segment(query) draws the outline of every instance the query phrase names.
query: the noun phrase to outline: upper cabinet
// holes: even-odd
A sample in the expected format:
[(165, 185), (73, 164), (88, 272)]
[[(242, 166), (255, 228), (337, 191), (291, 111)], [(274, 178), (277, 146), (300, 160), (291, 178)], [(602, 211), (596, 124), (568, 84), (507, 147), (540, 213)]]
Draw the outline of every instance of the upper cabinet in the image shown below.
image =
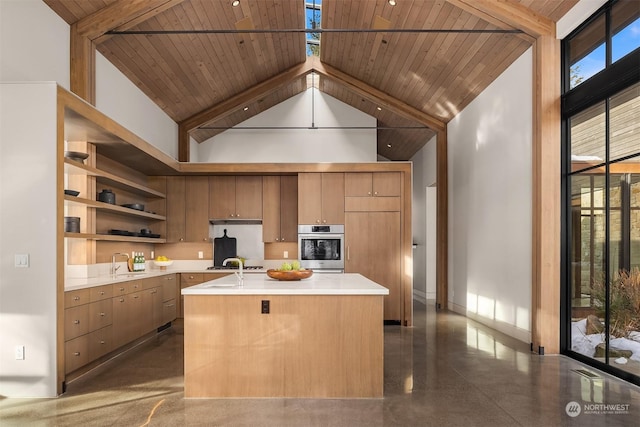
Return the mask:
[(209, 176), (209, 213), (211, 219), (262, 219), (262, 176)]
[(389, 197), (401, 195), (401, 176), (400, 172), (382, 172), (366, 173), (345, 173), (345, 196), (350, 197)]
[(298, 188), (298, 180), (297, 176), (263, 176), (263, 240), (265, 243), (274, 242), (297, 242)]
[(345, 200), (345, 173), (300, 173), (298, 176), (298, 224), (344, 224)]
[(167, 242), (209, 242), (209, 178), (205, 176), (168, 176), (167, 181)]

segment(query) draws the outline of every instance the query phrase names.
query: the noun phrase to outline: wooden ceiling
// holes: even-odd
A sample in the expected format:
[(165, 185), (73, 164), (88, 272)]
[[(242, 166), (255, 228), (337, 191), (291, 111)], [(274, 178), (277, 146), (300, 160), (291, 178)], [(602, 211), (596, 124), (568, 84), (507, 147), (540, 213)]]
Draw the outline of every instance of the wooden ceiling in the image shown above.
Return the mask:
[(68, 23), (79, 25), (89, 22), (107, 10), (124, 11), (134, 7), (145, 11), (128, 20), (124, 18), (109, 27), (116, 33), (96, 34), (93, 39), (97, 49), (173, 119), (187, 129), (196, 141), (201, 142), (307, 89), (312, 79), (319, 90), (376, 118), (378, 123), (378, 155), (391, 160), (409, 160), (442, 127), (466, 106), (531, 45), (535, 29), (556, 22), (578, 1), (538, 0), (473, 1), (469, 0), (397, 0), (394, 7), (385, 0), (321, 0), (320, 58), (307, 59), (305, 37), (305, 8), (303, 0), (240, 0), (240, 6), (233, 7), (230, 0), (43, 0)]

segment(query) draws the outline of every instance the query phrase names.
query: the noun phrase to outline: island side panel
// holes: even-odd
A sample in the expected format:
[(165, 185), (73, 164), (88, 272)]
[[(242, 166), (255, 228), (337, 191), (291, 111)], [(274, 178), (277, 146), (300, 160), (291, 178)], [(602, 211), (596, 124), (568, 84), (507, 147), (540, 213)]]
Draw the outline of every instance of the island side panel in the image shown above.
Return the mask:
[[(383, 397), (383, 296), (373, 295), (185, 295), (185, 397), (306, 397), (327, 398), (350, 397)], [(270, 314), (261, 314), (262, 300), (269, 300)]]

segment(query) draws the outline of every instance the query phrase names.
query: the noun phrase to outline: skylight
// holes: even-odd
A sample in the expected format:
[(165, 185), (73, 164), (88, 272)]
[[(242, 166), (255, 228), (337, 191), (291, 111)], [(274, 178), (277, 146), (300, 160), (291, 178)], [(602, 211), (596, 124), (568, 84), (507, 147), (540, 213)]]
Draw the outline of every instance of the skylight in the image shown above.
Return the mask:
[[(311, 30), (320, 28), (321, 24), (321, 6), (322, 0), (307, 0), (305, 3), (305, 28)], [(320, 56), (320, 33), (306, 33), (306, 42), (307, 56)]]

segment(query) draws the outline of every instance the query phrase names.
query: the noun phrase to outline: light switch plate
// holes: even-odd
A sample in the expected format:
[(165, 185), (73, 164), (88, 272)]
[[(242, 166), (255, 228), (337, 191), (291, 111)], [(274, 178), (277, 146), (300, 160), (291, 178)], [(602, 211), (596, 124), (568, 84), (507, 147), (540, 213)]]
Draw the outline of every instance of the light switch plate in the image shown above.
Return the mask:
[(28, 268), (29, 266), (29, 254), (15, 254), (15, 261), (14, 266), (17, 268)]
[(203, 259), (204, 257), (203, 251), (198, 251), (198, 257), (199, 259)]

